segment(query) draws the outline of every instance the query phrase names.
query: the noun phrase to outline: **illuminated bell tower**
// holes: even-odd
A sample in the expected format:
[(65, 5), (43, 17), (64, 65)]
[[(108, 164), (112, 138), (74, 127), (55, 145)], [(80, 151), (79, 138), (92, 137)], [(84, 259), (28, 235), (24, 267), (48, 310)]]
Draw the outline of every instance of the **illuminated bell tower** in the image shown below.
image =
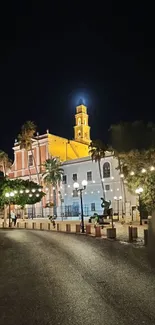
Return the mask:
[(80, 142), (86, 144), (90, 144), (90, 128), (88, 124), (88, 120), (87, 107), (84, 105), (82, 104), (76, 107), (75, 121), (74, 132), (74, 140), (78, 142)]

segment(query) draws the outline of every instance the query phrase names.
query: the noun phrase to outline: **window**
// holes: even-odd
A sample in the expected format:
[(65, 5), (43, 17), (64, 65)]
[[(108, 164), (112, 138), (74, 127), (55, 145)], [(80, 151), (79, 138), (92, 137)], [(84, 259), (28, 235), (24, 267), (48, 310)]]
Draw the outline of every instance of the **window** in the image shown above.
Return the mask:
[(110, 176), (110, 163), (109, 162), (105, 162), (103, 166), (103, 178), (109, 178)]
[(87, 173), (87, 181), (92, 181), (92, 172), (90, 171), (88, 172)]
[(105, 186), (105, 190), (108, 191), (110, 190), (110, 185), (108, 184), (106, 185)]
[(28, 157), (28, 165), (29, 167), (33, 166), (33, 155), (31, 153)]
[(76, 188), (74, 191), (73, 189), (73, 197), (78, 197), (78, 192)]
[(95, 203), (91, 203), (91, 211), (95, 211)]
[(81, 118), (78, 118), (78, 125), (81, 125)]
[(65, 175), (63, 175), (62, 183), (65, 184), (67, 184), (67, 176)]
[(77, 182), (77, 174), (73, 174), (73, 181), (76, 182)]

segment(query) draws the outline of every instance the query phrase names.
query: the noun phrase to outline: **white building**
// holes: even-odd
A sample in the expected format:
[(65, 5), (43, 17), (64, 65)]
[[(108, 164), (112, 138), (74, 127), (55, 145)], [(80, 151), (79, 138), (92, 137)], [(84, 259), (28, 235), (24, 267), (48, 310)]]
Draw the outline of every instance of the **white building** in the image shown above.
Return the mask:
[[(63, 164), (64, 175), (60, 190), (61, 192), (61, 207), (58, 208), (58, 215), (64, 214), (64, 216), (76, 218), (81, 212), (79, 195), (73, 186), (74, 182), (78, 182), (80, 187), (82, 187), (82, 180), (87, 180), (87, 188), (83, 192), (83, 208), (85, 216), (92, 216), (95, 212), (102, 215), (103, 211), (101, 207), (101, 197), (103, 197), (103, 192), (99, 172), (98, 163), (92, 161), (90, 157), (85, 157), (87, 158), (82, 158), (65, 162)], [(105, 195), (105, 199), (111, 201), (111, 206), (113, 209), (114, 215), (122, 216), (123, 214), (128, 216), (132, 214), (132, 209), (136, 204), (136, 197), (128, 193), (126, 189), (124, 190), (123, 182), (117, 169), (118, 163), (116, 158), (107, 153), (106, 157), (101, 160), (102, 180), (104, 185)]]

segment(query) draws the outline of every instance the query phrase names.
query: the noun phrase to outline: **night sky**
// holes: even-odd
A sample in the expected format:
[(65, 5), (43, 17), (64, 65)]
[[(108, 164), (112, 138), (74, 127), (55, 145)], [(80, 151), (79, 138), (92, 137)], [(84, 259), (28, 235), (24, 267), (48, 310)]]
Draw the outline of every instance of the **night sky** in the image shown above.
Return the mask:
[(128, 7), (125, 1), (124, 6), (115, 1), (101, 2), (101, 6), (95, 6), (95, 1), (86, 6), (79, 2), (77, 6), (65, 1), (63, 5), (51, 6), (45, 5), (43, 1), (39, 3), (23, 1), (10, 3), (6, 2), (1, 10), (0, 30), (1, 38), (0, 63), (0, 105), (1, 109), (0, 138), (0, 149), (12, 154), (12, 146), (20, 130), (21, 125), (27, 120), (33, 120), (37, 124), (40, 134), (49, 129), (51, 133), (73, 139), (73, 131), (75, 108), (81, 98), (86, 103), (90, 117), (91, 139), (101, 138), (104, 142), (108, 142), (108, 130), (110, 125), (122, 121), (144, 120), (155, 121), (155, 115), (154, 111), (155, 103), (154, 95), (155, 85), (154, 79), (155, 67), (154, 29), (153, 8), (147, 8), (140, 4)]

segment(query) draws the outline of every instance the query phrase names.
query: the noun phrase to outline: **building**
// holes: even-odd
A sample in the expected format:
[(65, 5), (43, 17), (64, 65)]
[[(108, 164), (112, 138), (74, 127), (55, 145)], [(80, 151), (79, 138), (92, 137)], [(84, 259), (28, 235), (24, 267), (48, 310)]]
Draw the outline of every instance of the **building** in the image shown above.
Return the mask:
[[(42, 164), (50, 157), (59, 157), (62, 162), (64, 173), (62, 183), (56, 194), (56, 207), (54, 211), (58, 216), (71, 217), (79, 217), (80, 211), (79, 196), (73, 187), (73, 183), (77, 182), (81, 185), (82, 180), (87, 180), (88, 184), (86, 189), (83, 193), (84, 213), (87, 216), (93, 215), (95, 211), (100, 214), (102, 213), (101, 204), (101, 197), (103, 196), (101, 182), (98, 168), (98, 164), (92, 161), (89, 155), (90, 131), (88, 120), (87, 108), (83, 105), (76, 106), (74, 133), (74, 139), (70, 140), (51, 134), (47, 130), (46, 134), (41, 135), (37, 134), (32, 140), (32, 147), (33, 153), (24, 149), (20, 149), (20, 145), (16, 140), (13, 148), (14, 152), (14, 161), (9, 174), (10, 179), (19, 178), (26, 179), (30, 177), (35, 182), (39, 182), (43, 185), (46, 192), (46, 195), (42, 203), (37, 203), (35, 209), (36, 215), (41, 216), (42, 206), (45, 207), (47, 203), (53, 201), (54, 191), (50, 194), (43, 182), (43, 169)], [(135, 197), (128, 194), (124, 188), (122, 180), (117, 169), (117, 160), (107, 152), (105, 158), (101, 160), (101, 166), (103, 178), (102, 181), (104, 185), (106, 200), (110, 200), (115, 214), (123, 215), (125, 211), (130, 215), (132, 206), (135, 206)], [(52, 212), (48, 209), (44, 207), (44, 215), (48, 215)], [(32, 207), (28, 207), (30, 215)]]
[[(59, 157), (62, 162), (70, 160), (89, 156), (88, 146), (90, 142), (90, 128), (88, 124), (88, 120), (87, 107), (82, 105), (76, 107), (75, 121), (74, 132), (74, 138), (75, 139), (71, 140), (50, 134), (48, 130), (46, 134), (38, 135), (32, 139), (32, 144), (33, 156), (31, 151), (28, 152), (24, 149), (20, 149), (20, 145), (16, 140), (13, 147), (14, 153), (14, 162), (11, 168), (9, 176), (11, 178), (15, 178), (20, 177), (27, 178), (31, 172), (32, 180), (37, 181), (37, 174), (38, 173), (41, 180), (42, 176), (42, 171), (41, 167), (45, 160), (52, 156), (53, 157)], [(34, 158), (37, 166), (37, 172), (36, 174), (36, 167), (35, 169)]]
[[(74, 217), (79, 215), (81, 211), (80, 205), (80, 201), (78, 193), (73, 186), (74, 182), (78, 182), (80, 187), (82, 188), (82, 181), (87, 179), (87, 186), (83, 193), (83, 200), (84, 216), (90, 216), (95, 213), (102, 214), (103, 212), (101, 205), (101, 197), (103, 197), (103, 192), (99, 173), (98, 164), (92, 161), (91, 157), (86, 157), (82, 158), (64, 162), (63, 165), (64, 172), (63, 181), (61, 187), (61, 192), (62, 202), (61, 210), (64, 216)], [(104, 185), (105, 197), (107, 201), (111, 200), (111, 206), (114, 212), (114, 215), (118, 215), (121, 217), (125, 214), (130, 216), (132, 209), (136, 204), (136, 197), (130, 195), (125, 187), (122, 179), (120, 178), (119, 171), (116, 169), (118, 165), (117, 159), (115, 158), (107, 152), (106, 157), (101, 160), (102, 181)]]

